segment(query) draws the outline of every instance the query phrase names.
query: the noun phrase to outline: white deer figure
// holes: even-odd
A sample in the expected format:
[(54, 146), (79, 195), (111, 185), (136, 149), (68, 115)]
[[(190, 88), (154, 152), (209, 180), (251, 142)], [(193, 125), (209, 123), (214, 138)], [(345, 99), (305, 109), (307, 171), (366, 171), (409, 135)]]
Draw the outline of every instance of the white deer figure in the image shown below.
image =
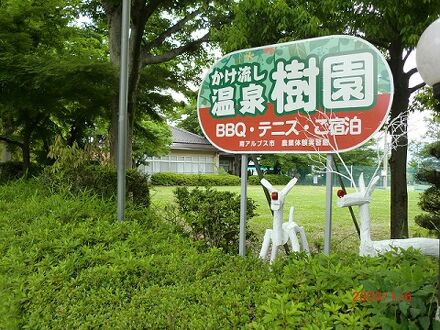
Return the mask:
[[(284, 223), (283, 222), (283, 217), (284, 201), (286, 196), (296, 183), (298, 179), (294, 178), (286, 185), (286, 187), (278, 192), (266, 179), (262, 179), (261, 184), (271, 193), (271, 209), (273, 212), (273, 228), (266, 230), (260, 254), (260, 258), (265, 259), (268, 253), (269, 247), (272, 242), (272, 246), (270, 262), (272, 263), (276, 258), (278, 247), (287, 243), (290, 238), (292, 250), (298, 252), (302, 250), (307, 252), (309, 255), (309, 248), (304, 229), (294, 222), (293, 216), (294, 210), (292, 206), (289, 215), (289, 221)], [(299, 234), (301, 239), (301, 246), (298, 240), (297, 234)]]
[(373, 177), (366, 188), (362, 172), (359, 178), (359, 191), (354, 193), (347, 194), (339, 199), (337, 203), (339, 207), (358, 206), (361, 225), (360, 226), (360, 256), (375, 256), (384, 252), (391, 250), (393, 247), (407, 249), (410, 247), (420, 250), (422, 254), (436, 257), (439, 258), (439, 239), (427, 238), (388, 239), (388, 240), (372, 241), (370, 235), (370, 220), (369, 205), (372, 193), (379, 178), (378, 176)]

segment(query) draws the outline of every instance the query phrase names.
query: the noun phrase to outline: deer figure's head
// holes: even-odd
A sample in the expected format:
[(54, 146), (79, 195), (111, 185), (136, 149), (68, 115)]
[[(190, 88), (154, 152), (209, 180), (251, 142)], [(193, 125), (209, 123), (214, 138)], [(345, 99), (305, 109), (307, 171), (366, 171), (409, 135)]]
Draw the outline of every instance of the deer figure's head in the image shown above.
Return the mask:
[(378, 176), (373, 177), (367, 187), (365, 185), (363, 173), (360, 174), (358, 185), (359, 191), (352, 193), (343, 195), (337, 202), (338, 207), (346, 207), (358, 205), (358, 206), (369, 203), (371, 199), (372, 192), (373, 192), (376, 184), (380, 177)]
[(269, 192), (271, 195), (271, 208), (273, 211), (277, 211), (281, 209), (284, 203), (284, 200), (286, 196), (297, 182), (297, 178), (293, 178), (281, 191), (276, 190), (266, 179), (262, 179), (260, 182)]

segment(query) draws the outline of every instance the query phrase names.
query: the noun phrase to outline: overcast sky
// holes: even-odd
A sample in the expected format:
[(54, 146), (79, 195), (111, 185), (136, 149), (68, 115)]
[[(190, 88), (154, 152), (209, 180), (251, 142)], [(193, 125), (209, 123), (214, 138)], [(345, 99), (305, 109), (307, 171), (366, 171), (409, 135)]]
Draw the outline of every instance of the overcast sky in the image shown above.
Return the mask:
[[(408, 124), (408, 135), (411, 142), (417, 141), (422, 142), (426, 140), (426, 131), (427, 133), (426, 125), (426, 121), (425, 123), (426, 118), (432, 116), (428, 110), (424, 112), (417, 112), (410, 114)], [(408, 59), (405, 68), (406, 72), (407, 71), (416, 66), (415, 50)], [(412, 77), (410, 81), (410, 86), (416, 85), (422, 82), (422, 78), (420, 77), (419, 73), (415, 73)]]

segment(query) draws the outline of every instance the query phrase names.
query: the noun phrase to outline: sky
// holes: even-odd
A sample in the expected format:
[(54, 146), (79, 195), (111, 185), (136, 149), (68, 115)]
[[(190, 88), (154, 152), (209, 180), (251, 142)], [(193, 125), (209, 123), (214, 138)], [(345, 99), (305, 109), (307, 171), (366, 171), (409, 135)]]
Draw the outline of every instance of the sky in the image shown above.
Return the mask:
[[(410, 142), (416, 141), (421, 142), (426, 140), (425, 136), (427, 131), (426, 126), (426, 118), (431, 115), (429, 111), (424, 112), (415, 112), (410, 114), (408, 122), (408, 135)], [(415, 57), (416, 51), (414, 51), (408, 59), (404, 69), (407, 71), (416, 66), (416, 61)], [(410, 82), (410, 86), (413, 86), (423, 82), (423, 81), (419, 73), (415, 73), (411, 78)]]

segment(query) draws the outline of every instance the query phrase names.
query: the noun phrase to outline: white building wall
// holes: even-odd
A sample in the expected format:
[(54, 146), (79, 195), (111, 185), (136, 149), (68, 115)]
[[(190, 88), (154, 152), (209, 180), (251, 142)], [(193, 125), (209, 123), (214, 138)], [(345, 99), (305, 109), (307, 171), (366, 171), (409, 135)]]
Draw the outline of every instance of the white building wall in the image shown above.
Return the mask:
[(219, 158), (217, 153), (204, 152), (184, 151), (174, 150), (168, 156), (154, 157), (147, 157), (148, 164), (139, 166), (139, 170), (145, 173), (151, 174), (159, 172), (168, 172), (190, 174), (194, 174), (217, 173), (219, 165)]

